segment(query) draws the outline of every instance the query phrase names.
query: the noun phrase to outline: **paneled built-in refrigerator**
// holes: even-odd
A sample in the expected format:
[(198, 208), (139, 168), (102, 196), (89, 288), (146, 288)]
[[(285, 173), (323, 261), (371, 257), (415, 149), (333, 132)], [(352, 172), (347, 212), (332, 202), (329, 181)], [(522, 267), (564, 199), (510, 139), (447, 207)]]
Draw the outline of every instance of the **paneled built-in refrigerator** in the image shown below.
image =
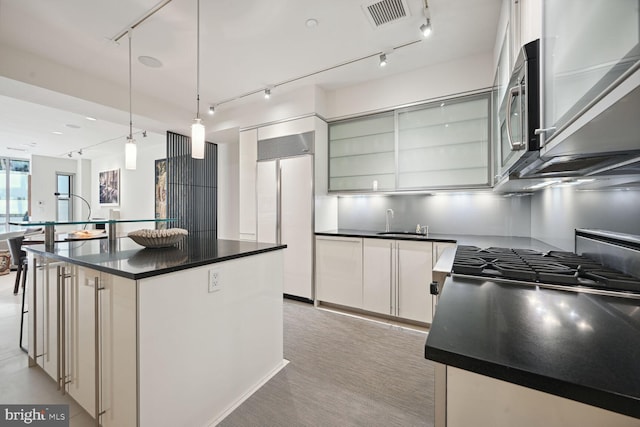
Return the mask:
[(314, 300), (313, 277), (313, 186), (314, 156), (306, 153), (313, 152), (313, 132), (310, 133), (274, 139), (258, 141), (258, 155), (256, 189), (257, 199), (257, 241), (262, 242), (287, 244), (284, 253), (284, 294), (310, 300)]

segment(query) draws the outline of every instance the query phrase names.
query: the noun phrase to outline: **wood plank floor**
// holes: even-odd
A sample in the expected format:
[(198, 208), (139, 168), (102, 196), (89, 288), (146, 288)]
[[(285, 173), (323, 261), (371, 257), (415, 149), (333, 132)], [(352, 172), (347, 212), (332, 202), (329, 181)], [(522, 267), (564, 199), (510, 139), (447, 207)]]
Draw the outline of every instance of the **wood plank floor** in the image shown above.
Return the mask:
[[(423, 357), (426, 335), (421, 332), (347, 316), (315, 308), (311, 305), (285, 300), (284, 309), (284, 334), (285, 356), (290, 362), (287, 366), (219, 424), (224, 427), (365, 426), (433, 426), (433, 365)], [(55, 382), (40, 369), (27, 367), (27, 357), (18, 347), (21, 295), (13, 296), (14, 271), (10, 275), (0, 276), (0, 403), (66, 403), (70, 405), (70, 427), (83, 427), (93, 425), (91, 417), (72, 399), (57, 392)]]

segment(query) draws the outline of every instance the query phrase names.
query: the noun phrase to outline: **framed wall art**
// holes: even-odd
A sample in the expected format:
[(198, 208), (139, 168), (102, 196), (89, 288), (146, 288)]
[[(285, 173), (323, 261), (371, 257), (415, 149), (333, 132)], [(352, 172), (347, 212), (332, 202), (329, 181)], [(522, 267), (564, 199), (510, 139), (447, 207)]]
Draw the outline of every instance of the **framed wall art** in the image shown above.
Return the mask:
[(99, 204), (103, 206), (118, 206), (120, 199), (120, 169), (114, 169), (105, 171), (99, 172)]

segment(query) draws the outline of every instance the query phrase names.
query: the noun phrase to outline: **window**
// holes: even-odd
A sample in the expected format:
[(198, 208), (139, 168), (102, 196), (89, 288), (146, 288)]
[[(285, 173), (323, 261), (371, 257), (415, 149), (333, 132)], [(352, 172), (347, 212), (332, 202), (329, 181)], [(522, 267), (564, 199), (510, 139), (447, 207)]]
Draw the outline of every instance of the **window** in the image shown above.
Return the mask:
[(28, 218), (29, 212), (29, 182), (30, 164), (29, 160), (14, 159), (6, 158), (0, 158), (0, 216), (2, 219), (0, 222), (0, 230), (4, 231), (21, 228), (18, 226), (12, 226), (8, 223), (22, 221)]
[(57, 173), (56, 175), (57, 181), (56, 188), (56, 192), (61, 193), (57, 196), (56, 217), (57, 221), (73, 221), (73, 203), (70, 194), (72, 194), (73, 182), (73, 176), (69, 174)]

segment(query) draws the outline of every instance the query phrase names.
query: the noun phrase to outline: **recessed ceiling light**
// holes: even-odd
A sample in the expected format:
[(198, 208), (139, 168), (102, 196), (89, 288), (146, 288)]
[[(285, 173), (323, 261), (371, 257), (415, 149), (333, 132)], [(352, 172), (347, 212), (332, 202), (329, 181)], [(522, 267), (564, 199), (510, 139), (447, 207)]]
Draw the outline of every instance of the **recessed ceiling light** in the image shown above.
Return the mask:
[(51, 133), (58, 135), (62, 135), (63, 133), (59, 131), (54, 131)]
[(79, 129), (80, 127), (80, 126), (73, 124), (66, 124), (65, 126), (69, 128), (75, 129)]
[(85, 119), (91, 121), (96, 121), (97, 119), (93, 117), (89, 116), (86, 116)]
[(149, 56), (139, 56), (138, 58), (139, 62), (146, 66), (153, 68), (159, 68), (163, 65), (161, 61), (156, 58)]
[(318, 20), (314, 18), (309, 18), (311, 19), (307, 19), (305, 23), (306, 27), (311, 28), (318, 26)]

